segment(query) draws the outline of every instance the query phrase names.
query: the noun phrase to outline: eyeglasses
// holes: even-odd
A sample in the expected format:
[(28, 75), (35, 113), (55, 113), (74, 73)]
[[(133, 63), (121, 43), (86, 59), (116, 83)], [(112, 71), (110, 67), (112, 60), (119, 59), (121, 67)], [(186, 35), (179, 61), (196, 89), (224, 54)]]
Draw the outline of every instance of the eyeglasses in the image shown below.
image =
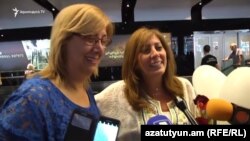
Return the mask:
[(94, 35), (82, 35), (78, 33), (75, 34), (85, 41), (85, 44), (89, 46), (93, 46), (95, 45), (100, 41), (101, 41), (101, 45), (106, 47), (107, 46), (111, 43), (111, 39), (106, 36), (103, 36), (101, 39), (93, 36)]

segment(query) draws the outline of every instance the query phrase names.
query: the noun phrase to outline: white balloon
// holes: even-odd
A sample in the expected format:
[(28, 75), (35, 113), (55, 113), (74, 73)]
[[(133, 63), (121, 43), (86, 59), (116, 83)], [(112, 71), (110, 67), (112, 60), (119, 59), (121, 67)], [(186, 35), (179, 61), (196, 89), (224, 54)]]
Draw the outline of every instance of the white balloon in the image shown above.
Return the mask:
[(214, 98), (218, 98), (220, 90), (226, 78), (226, 76), (220, 71), (214, 67), (207, 65), (202, 65), (195, 69), (195, 70), (192, 77), (192, 81), (196, 94), (203, 95), (207, 96), (209, 99)]
[(231, 72), (227, 77), (227, 78), (222, 87), (219, 96), (221, 98), (227, 100), (235, 104), (249, 109), (250, 107), (250, 67), (239, 67)]

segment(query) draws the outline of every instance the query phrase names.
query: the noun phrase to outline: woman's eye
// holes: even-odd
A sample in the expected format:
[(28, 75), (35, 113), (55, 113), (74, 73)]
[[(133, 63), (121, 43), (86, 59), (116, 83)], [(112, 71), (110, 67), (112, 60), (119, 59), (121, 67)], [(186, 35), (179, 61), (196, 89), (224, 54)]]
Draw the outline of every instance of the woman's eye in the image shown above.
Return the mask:
[(161, 46), (156, 46), (156, 50), (159, 51), (160, 51), (164, 48)]
[(145, 47), (145, 48), (142, 49), (142, 53), (146, 54), (150, 53), (150, 48)]

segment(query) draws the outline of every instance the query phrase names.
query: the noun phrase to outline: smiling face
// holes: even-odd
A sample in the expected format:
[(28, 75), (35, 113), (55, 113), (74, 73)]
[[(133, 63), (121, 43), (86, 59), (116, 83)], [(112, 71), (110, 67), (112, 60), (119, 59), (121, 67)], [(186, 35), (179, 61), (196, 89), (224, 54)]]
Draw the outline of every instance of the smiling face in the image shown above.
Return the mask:
[(107, 37), (107, 34), (105, 29), (101, 30), (98, 34), (89, 36), (83, 36), (79, 34), (74, 34), (69, 40), (66, 45), (67, 63), (67, 67), (69, 71), (69, 72), (78, 73), (84, 73), (88, 75), (94, 74), (92, 73), (96, 70), (97, 70), (100, 60), (104, 53), (106, 47), (107, 46), (102, 44), (102, 40)]
[(138, 61), (139, 67), (142, 73), (143, 77), (150, 77), (154, 76), (154, 77), (163, 75), (166, 69), (167, 61), (166, 51), (163, 47), (161, 43), (161, 42), (157, 36), (153, 35), (153, 36), (149, 38), (149, 39), (141, 49), (141, 50), (138, 56)]

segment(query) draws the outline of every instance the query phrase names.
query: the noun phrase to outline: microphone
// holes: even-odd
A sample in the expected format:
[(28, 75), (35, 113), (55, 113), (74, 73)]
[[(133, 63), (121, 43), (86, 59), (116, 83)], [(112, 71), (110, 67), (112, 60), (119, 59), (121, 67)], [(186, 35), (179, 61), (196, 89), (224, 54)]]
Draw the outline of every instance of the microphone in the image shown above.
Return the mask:
[(197, 121), (195, 119), (189, 110), (188, 110), (186, 102), (184, 100), (178, 96), (174, 99), (176, 105), (186, 116), (191, 124), (192, 125), (198, 125)]
[(233, 105), (225, 100), (221, 99), (212, 99), (208, 101), (206, 107), (206, 113), (208, 117), (216, 120), (221, 120), (226, 121), (230, 120), (231, 116), (232, 118), (233, 109)]
[(232, 124), (250, 124), (250, 109), (245, 108), (240, 106), (233, 103), (227, 102), (226, 100), (220, 99), (212, 99), (208, 101), (206, 108), (206, 112), (208, 117), (213, 119), (218, 120), (227, 121)]
[(172, 123), (168, 117), (163, 115), (157, 115), (152, 117), (147, 121), (147, 125), (172, 125)]

